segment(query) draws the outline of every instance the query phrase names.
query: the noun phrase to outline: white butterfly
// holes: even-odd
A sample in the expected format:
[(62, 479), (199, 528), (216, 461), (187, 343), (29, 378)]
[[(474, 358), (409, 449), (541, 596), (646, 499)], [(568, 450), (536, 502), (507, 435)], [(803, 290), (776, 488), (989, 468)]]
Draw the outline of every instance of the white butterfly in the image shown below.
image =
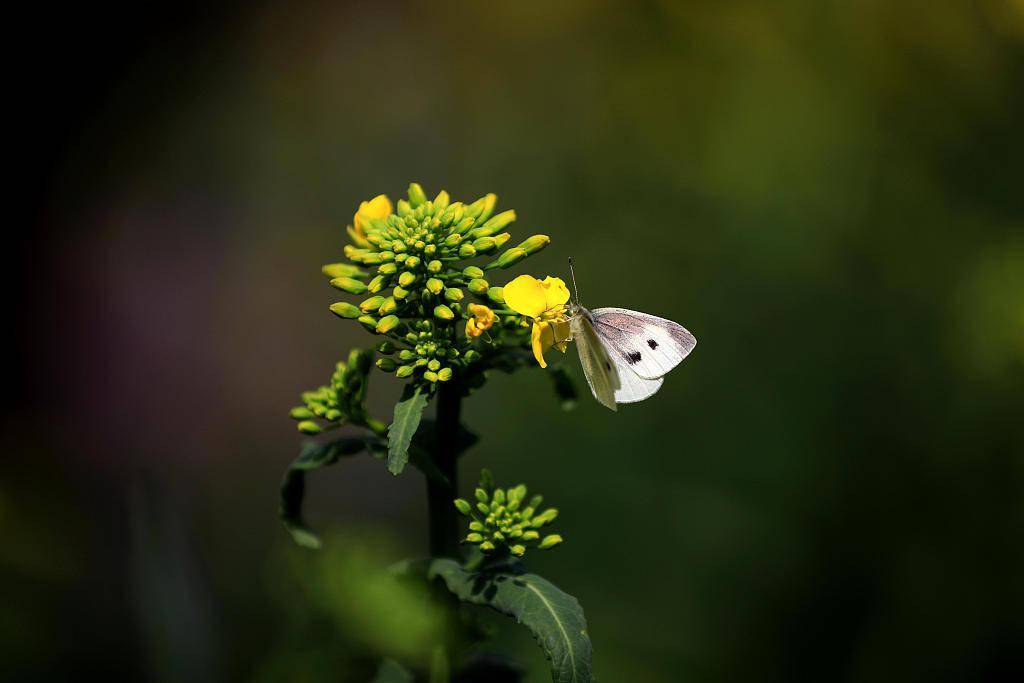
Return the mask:
[[(570, 330), (577, 347), (583, 369), (593, 394), (600, 403), (614, 411), (619, 403), (635, 403), (650, 397), (660, 389), (664, 376), (683, 360), (696, 346), (696, 338), (678, 323), (644, 313), (618, 308), (602, 308), (591, 311), (579, 305), (578, 290), (575, 302), (569, 304)], [(575, 291), (576, 287), (571, 258), (569, 265)]]

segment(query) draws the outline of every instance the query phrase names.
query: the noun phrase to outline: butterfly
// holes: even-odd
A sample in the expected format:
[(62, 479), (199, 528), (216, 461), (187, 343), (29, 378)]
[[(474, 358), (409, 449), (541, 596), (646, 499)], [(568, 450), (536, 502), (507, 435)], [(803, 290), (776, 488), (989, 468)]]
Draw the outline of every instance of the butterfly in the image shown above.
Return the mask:
[(661, 388), (664, 376), (690, 354), (696, 345), (696, 338), (687, 330), (676, 322), (644, 313), (620, 308), (601, 308), (591, 311), (580, 305), (571, 258), (569, 264), (576, 301), (569, 303), (570, 331), (577, 347), (584, 373), (594, 396), (602, 405), (614, 411), (619, 403), (635, 403), (649, 398)]

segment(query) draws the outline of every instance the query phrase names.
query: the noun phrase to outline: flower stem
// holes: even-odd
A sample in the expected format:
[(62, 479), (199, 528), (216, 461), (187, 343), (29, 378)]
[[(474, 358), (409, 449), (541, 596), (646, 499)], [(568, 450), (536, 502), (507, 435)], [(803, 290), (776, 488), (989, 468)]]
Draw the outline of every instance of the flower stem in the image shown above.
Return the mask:
[(439, 386), (435, 436), (432, 456), (437, 469), (448, 479), (448, 485), (428, 478), (427, 485), (429, 525), (429, 545), (431, 556), (459, 558), (457, 511), (453, 504), (458, 489), (456, 439), (460, 429), (461, 387), (454, 383), (444, 383)]

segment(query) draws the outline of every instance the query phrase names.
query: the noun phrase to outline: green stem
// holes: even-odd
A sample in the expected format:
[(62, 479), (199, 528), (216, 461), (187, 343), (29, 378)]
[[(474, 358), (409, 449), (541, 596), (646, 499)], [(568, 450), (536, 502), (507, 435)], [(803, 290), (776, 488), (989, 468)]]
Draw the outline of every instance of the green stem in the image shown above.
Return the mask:
[(459, 431), (462, 394), (461, 387), (453, 383), (443, 383), (439, 385), (435, 436), (432, 456), (438, 469), (448, 481), (448, 485), (431, 479), (427, 480), (429, 527), (429, 545), (431, 556), (459, 558), (458, 531), (458, 517), (453, 502), (457, 495), (458, 486), (455, 442)]

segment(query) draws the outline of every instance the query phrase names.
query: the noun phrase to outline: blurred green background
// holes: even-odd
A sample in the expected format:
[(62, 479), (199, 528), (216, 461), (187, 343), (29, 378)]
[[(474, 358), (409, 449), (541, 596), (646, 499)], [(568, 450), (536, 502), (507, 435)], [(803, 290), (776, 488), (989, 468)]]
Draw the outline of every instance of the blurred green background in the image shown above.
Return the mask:
[[(524, 481), (561, 508), (562, 548), (530, 559), (531, 567), (578, 597), (586, 609), (601, 681), (997, 681), (1024, 677), (1024, 2), (1006, 0), (917, 2), (791, 0), (774, 2), (296, 3), (272, 2), (79, 10), (23, 28), (40, 39), (20, 73), (23, 125), (14, 130), (30, 226), (13, 239), (17, 362), (3, 420), (4, 472), (0, 480), (0, 671), (6, 680), (360, 681), (373, 661), (431, 624), (427, 613), (393, 629), (375, 618), (359, 582), (392, 559), (426, 553), (425, 489), (418, 471), (395, 478), (367, 457), (311, 475), (306, 508), (312, 523), (335, 534), (321, 555), (295, 548), (276, 520), (277, 485), (300, 440), (287, 413), (301, 390), (326, 382), (335, 360), (370, 337), (326, 311), (336, 298), (318, 269), (339, 257), (357, 203), (383, 191), (396, 199), (411, 180), (469, 201), (491, 190), (520, 216), (513, 234), (550, 233), (554, 244), (526, 264), (535, 275), (563, 275), (566, 256), (574, 255), (584, 305), (633, 307), (682, 322), (701, 342), (654, 399), (611, 415), (589, 398), (563, 414), (540, 371), (496, 377), (466, 405), (466, 421), (484, 440), (461, 464), (465, 486), (487, 465), (507, 484)], [(504, 626), (492, 649), (520, 658), (531, 682), (548, 680), (540, 653), (517, 626)], [(371, 404), (385, 416), (399, 391), (393, 377), (375, 376)]]

